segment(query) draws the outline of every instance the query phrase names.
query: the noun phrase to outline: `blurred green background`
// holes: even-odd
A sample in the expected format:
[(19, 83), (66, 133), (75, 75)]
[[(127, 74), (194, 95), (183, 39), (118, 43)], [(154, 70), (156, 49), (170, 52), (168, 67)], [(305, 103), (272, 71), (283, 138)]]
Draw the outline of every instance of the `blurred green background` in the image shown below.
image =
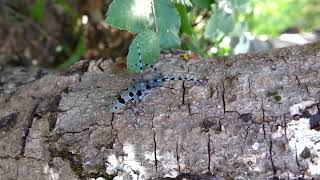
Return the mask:
[[(119, 62), (125, 63), (129, 47), (134, 35), (124, 30), (119, 30), (108, 25), (105, 21), (107, 11), (112, 1), (108, 0), (1, 0), (0, 5), (0, 51), (1, 59), (9, 59), (13, 65), (37, 66), (53, 68), (65, 68), (83, 58), (92, 59), (111, 58)], [(314, 0), (222, 0), (218, 1), (210, 0), (177, 0), (172, 2), (181, 19), (181, 25), (179, 35), (181, 43), (180, 49), (191, 50), (205, 58), (217, 56), (224, 56), (241, 53), (254, 52), (279, 46), (272, 40), (277, 40), (283, 33), (301, 34), (306, 42), (312, 42), (318, 40), (320, 23), (320, 0)], [(312, 39), (303, 35), (304, 31), (313, 34)]]

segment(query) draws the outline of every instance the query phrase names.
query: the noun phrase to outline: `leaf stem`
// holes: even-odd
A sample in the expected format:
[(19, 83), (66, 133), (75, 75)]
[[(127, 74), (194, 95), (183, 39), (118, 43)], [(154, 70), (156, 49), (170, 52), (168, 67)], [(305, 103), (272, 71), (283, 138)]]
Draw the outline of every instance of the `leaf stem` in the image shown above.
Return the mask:
[(154, 0), (151, 0), (152, 12), (153, 17), (154, 21), (154, 30), (157, 34), (158, 31), (158, 27), (157, 20), (155, 13), (154, 2)]

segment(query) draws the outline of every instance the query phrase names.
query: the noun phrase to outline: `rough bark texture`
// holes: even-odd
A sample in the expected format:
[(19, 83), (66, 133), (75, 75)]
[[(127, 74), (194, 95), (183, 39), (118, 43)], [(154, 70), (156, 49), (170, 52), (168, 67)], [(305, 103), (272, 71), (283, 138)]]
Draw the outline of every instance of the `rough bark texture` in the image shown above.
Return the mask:
[[(82, 61), (65, 73), (48, 73), (43, 70), (0, 66), (0, 179), (69, 179), (104, 178), (133, 179), (180, 178), (193, 179), (254, 179), (312, 177), (318, 179), (320, 174), (316, 169), (320, 159), (320, 132), (308, 129), (301, 130), (295, 125), (310, 119), (317, 120), (320, 94), (320, 44), (310, 44), (305, 46), (285, 48), (258, 54), (240, 55), (224, 59), (196, 60), (191, 59), (187, 62), (181, 58), (179, 53), (164, 53), (156, 65), (161, 73), (171, 75), (186, 75), (209, 80), (205, 86), (197, 86), (192, 82), (167, 82), (164, 87), (152, 89), (142, 102), (135, 104), (129, 104), (119, 113), (114, 114), (110, 112), (112, 105), (120, 91), (126, 89), (131, 83), (132, 76), (115, 74), (113, 61)], [(306, 132), (313, 143), (300, 147), (298, 136), (300, 131)]]

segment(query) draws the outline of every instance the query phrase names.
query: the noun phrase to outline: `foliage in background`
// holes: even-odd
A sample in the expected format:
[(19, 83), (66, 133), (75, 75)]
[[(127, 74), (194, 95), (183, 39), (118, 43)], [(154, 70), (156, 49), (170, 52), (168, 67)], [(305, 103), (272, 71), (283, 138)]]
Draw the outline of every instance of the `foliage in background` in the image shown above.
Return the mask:
[[(86, 46), (85, 41), (82, 37), (77, 43), (76, 47), (75, 48), (71, 54), (71, 56), (69, 56), (65, 62), (59, 65), (59, 68), (64, 68), (68, 67), (81, 59), (81, 57), (85, 54), (86, 50)], [(67, 44), (65, 48), (68, 48), (69, 45)]]
[[(303, 31), (313, 31), (320, 22), (320, 4), (318, 0), (283, 0), (271, 1), (247, 0), (154, 0), (154, 14), (152, 11), (151, 0), (113, 0), (107, 13), (106, 22), (112, 26), (129, 31), (136, 35), (129, 49), (128, 60), (128, 69), (132, 72), (138, 72), (140, 68), (137, 65), (139, 59), (137, 55), (137, 42), (140, 46), (144, 68), (155, 61), (159, 55), (160, 50), (174, 48), (181, 48), (191, 50), (199, 53), (204, 57), (217, 56), (222, 56), (247, 52), (250, 47), (250, 42), (249, 38), (264, 34), (269, 36), (276, 37), (289, 27), (296, 27)], [(60, 57), (68, 60), (59, 67), (66, 67), (74, 62), (76, 58), (82, 57), (87, 52), (85, 39), (81, 33), (79, 22), (81, 16), (77, 10), (69, 5), (66, 0), (55, 0), (54, 3), (59, 4), (68, 15), (73, 38), (62, 41), (56, 49)], [(46, 1), (40, 0), (34, 0), (27, 9), (29, 16), (33, 18), (38, 24), (43, 24), (46, 11), (45, 8)]]
[[(181, 48), (181, 39), (183, 39), (183, 46), (189, 49), (199, 51), (203, 56), (214, 54), (226, 55), (230, 50), (228, 42), (224, 38), (233, 33), (236, 25), (243, 26), (241, 19), (237, 18), (237, 14), (244, 10), (248, 0), (221, 0), (218, 4), (211, 0), (197, 0), (193, 1), (185, 0), (177, 0), (173, 1), (167, 0), (114, 0), (110, 6), (107, 15), (106, 22), (112, 26), (137, 34), (136, 38), (130, 46), (127, 61), (128, 70), (132, 72), (139, 72), (139, 58), (137, 54), (137, 43), (142, 44), (141, 51), (143, 67), (144, 68), (155, 60), (151, 58), (158, 58), (160, 49)], [(240, 34), (241, 38), (238, 45), (239, 52), (245, 52), (248, 48), (248, 41), (242, 39), (246, 38)], [(154, 3), (154, 10), (151, 4)], [(238, 31), (243, 34), (245, 31)], [(195, 7), (191, 7), (193, 2)]]
[[(58, 4), (63, 7), (64, 12), (68, 15), (70, 26), (69, 26), (71, 34), (71, 41), (66, 40), (60, 43), (56, 49), (56, 51), (61, 57), (65, 56), (66, 60), (61, 64), (57, 67), (62, 68), (66, 68), (73, 64), (81, 59), (86, 52), (86, 42), (82, 34), (80, 29), (81, 25), (79, 22), (81, 15), (64, 0), (56, 0), (57, 4)], [(71, 43), (74, 42), (76, 43)]]
[[(245, 53), (249, 51), (250, 45), (250, 38), (259, 35), (266, 34), (273, 37), (277, 36), (286, 30), (287, 28), (294, 27), (305, 30), (311, 30), (315, 28), (315, 22), (320, 23), (319, 15), (320, 11), (320, 3), (315, 0), (285, 0), (271, 1), (249, 0), (222, 0), (218, 1), (210, 0), (154, 0), (155, 6), (155, 17), (152, 16), (151, 0), (114, 0), (110, 6), (106, 21), (109, 24), (120, 29), (127, 30), (138, 35), (145, 31), (159, 28), (159, 32), (155, 31), (151, 36), (157, 36), (160, 42), (159, 46), (160, 50), (178, 47), (195, 51), (205, 57), (209, 57), (214, 55), (223, 56), (231, 54)], [(127, 64), (129, 71), (137, 72), (139, 71), (137, 55), (132, 54), (137, 52), (135, 43), (140, 41), (134, 40), (130, 47)], [(148, 50), (143, 50), (142, 53), (144, 64), (155, 61), (146, 59)], [(150, 47), (154, 42), (149, 42), (145, 41), (144, 47)], [(157, 54), (153, 54), (152, 57), (157, 57)], [(306, 17), (312, 20), (305, 20)], [(144, 37), (148, 39), (151, 37)]]
[(44, 18), (45, 10), (45, 2), (42, 0), (37, 0), (30, 6), (29, 10), (30, 14), (38, 23), (42, 23)]
[[(68, 21), (68, 26), (64, 28), (70, 33), (70, 35), (56, 47), (57, 58), (61, 58), (65, 59), (62, 64), (57, 65), (60, 68), (66, 68), (78, 61), (85, 54), (86, 50), (86, 42), (81, 33), (79, 21), (81, 17), (77, 10), (72, 7), (64, 0), (56, 0), (53, 2), (62, 7), (64, 13)], [(41, 0), (35, 0), (30, 6), (28, 10), (30, 15), (37, 23), (42, 24), (45, 19), (45, 14), (46, 10), (45, 3), (47, 1)]]
[(275, 37), (285, 30), (290, 27), (296, 27), (302, 30), (307, 31), (312, 31), (319, 26), (320, 22), (320, 1), (316, 0), (283, 0), (271, 1), (251, 0), (251, 2), (248, 10), (247, 23), (248, 21), (250, 31), (256, 34), (264, 34)]

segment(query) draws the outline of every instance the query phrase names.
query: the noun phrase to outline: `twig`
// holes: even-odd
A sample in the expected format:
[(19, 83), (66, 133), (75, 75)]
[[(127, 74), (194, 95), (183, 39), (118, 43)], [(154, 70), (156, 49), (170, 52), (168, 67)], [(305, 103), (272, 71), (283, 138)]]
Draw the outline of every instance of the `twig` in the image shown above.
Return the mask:
[(155, 14), (154, 1), (155, 0), (151, 0), (152, 12), (153, 17), (154, 21), (154, 29), (156, 33), (158, 32), (158, 28), (157, 19)]

